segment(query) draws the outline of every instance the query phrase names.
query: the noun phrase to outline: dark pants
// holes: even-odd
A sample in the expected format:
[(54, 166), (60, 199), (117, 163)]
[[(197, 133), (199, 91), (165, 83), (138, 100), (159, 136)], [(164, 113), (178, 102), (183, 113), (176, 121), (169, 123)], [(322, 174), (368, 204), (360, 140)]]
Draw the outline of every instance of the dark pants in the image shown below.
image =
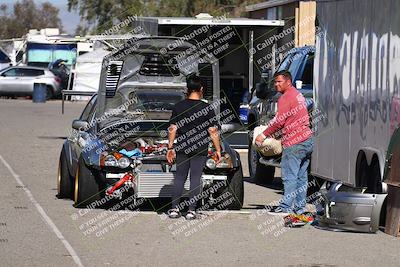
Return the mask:
[[(200, 183), (202, 172), (204, 168), (207, 157), (202, 155), (190, 156), (184, 154), (178, 153), (176, 157), (176, 173), (174, 181), (174, 190), (172, 202), (172, 208), (178, 208), (183, 191), (186, 180), (188, 176), (189, 168), (190, 170), (190, 186), (189, 201), (185, 201), (185, 206), (189, 206), (189, 210), (195, 210), (199, 197), (200, 191)], [(183, 207), (179, 208), (183, 210)]]

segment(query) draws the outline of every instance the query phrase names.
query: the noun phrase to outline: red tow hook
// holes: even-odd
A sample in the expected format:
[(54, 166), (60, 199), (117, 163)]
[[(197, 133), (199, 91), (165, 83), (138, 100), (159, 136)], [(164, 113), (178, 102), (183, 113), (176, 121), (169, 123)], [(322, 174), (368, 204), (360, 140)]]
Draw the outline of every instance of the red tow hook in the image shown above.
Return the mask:
[(106, 195), (111, 195), (115, 192), (114, 191), (121, 187), (124, 183), (130, 180), (133, 181), (134, 177), (131, 173), (126, 173), (119, 181), (115, 183), (113, 187), (112, 187), (106, 191)]

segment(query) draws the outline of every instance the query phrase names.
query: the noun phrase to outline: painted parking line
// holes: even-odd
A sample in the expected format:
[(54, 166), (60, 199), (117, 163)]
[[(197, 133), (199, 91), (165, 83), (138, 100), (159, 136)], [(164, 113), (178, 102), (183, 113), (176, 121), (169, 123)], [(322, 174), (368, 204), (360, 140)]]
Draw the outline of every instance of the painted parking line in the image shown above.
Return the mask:
[(35, 207), (45, 222), (55, 234), (59, 240), (63, 243), (64, 246), (67, 250), (76, 264), (78, 266), (83, 267), (83, 265), (79, 257), (68, 241), (65, 238), (61, 232), (57, 227), (53, 221), (51, 219), (46, 213), (43, 208), (36, 200), (33, 196), (31, 192), (23, 183), (19, 176), (15, 172), (12, 168), (2, 156), (0, 154), (0, 159), (4, 165), (9, 171), (12, 175), (16, 181), (21, 187), (24, 190), (30, 201)]

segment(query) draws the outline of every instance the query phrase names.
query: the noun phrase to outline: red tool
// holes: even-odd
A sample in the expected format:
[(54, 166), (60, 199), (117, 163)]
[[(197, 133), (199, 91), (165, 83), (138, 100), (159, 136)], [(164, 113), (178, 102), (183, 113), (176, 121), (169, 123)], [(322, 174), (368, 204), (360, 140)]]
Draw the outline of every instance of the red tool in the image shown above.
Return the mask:
[(119, 181), (114, 184), (114, 186), (107, 190), (106, 193), (108, 195), (112, 195), (114, 191), (121, 187), (124, 183), (130, 180), (133, 182), (133, 181), (135, 177), (130, 173), (126, 173)]
[(284, 217), (284, 226), (287, 227), (300, 227), (313, 222), (314, 220), (314, 215), (311, 213), (308, 213), (299, 215), (295, 214), (290, 214)]

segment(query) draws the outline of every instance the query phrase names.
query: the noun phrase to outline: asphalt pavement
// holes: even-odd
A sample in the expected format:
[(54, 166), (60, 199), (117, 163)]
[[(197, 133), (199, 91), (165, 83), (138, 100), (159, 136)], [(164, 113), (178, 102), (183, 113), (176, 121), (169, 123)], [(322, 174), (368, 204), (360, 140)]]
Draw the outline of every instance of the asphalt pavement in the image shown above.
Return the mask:
[(57, 199), (56, 179), (59, 155), (61, 147), (71, 128), (71, 120), (78, 117), (85, 104), (81, 102), (66, 103), (65, 114), (61, 115), (61, 101), (50, 101), (44, 104), (35, 104), (28, 100), (12, 100), (0, 99), (0, 248), (1, 266), (206, 266), (395, 266), (399, 266), (400, 240), (380, 232), (375, 234), (343, 233), (320, 230), (308, 225), (301, 228), (286, 228), (282, 226), (282, 217), (265, 214), (263, 206), (281, 197), (281, 185), (279, 179), (270, 187), (256, 185), (248, 178), (247, 151), (241, 151), (245, 175), (245, 205), (241, 211), (223, 212), (205, 212), (199, 220), (191, 221), (167, 219), (164, 213), (154, 211), (154, 203), (139, 211), (127, 211), (85, 210), (73, 208), (72, 201)]

